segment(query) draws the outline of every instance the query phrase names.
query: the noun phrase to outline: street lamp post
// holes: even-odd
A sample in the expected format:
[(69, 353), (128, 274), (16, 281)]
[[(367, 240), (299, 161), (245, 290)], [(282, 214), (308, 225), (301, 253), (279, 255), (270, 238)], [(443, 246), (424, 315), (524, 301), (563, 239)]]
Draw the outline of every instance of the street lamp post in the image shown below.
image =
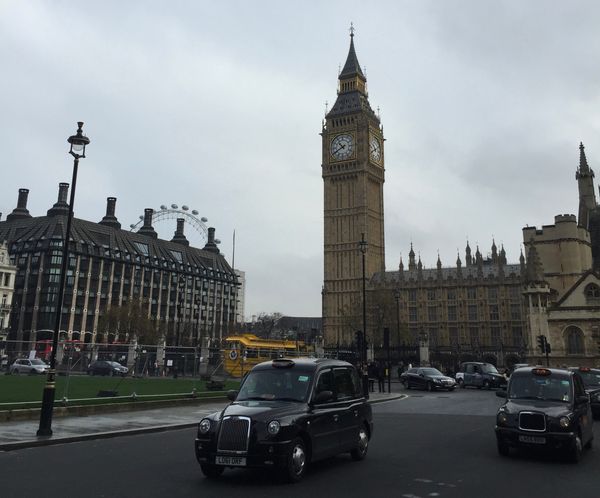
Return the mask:
[(364, 233), (361, 234), (361, 239), (359, 242), (359, 248), (362, 254), (362, 307), (363, 329), (363, 350), (361, 353), (362, 358), (361, 359), (363, 363), (367, 363), (367, 334), (366, 311), (366, 286), (365, 263), (365, 257), (368, 247), (368, 243), (365, 239)]
[(48, 436), (52, 435), (52, 418), (55, 396), (56, 355), (58, 347), (58, 342), (67, 272), (68, 264), (68, 255), (70, 239), (70, 234), (76, 186), (79, 158), (85, 158), (85, 151), (86, 147), (90, 142), (89, 138), (84, 135), (82, 131), (83, 122), (78, 122), (78, 128), (76, 134), (68, 138), (68, 142), (71, 145), (69, 153), (74, 157), (74, 161), (69, 206), (67, 221), (63, 245), (60, 279), (52, 347), (50, 355), (50, 368), (49, 368), (43, 394), (39, 428), (37, 432), (37, 436)]
[(394, 289), (394, 297), (396, 301), (397, 321), (397, 342), (399, 348), (400, 346), (400, 301), (401, 293), (399, 288)]

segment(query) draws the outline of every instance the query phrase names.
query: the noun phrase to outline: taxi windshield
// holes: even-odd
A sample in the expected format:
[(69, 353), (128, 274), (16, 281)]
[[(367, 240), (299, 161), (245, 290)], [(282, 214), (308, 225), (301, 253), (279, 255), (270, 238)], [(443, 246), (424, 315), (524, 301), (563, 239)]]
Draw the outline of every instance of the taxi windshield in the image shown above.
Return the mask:
[(509, 388), (508, 399), (526, 399), (550, 401), (567, 402), (571, 402), (571, 390), (570, 381), (565, 378), (546, 376), (521, 376), (512, 378)]
[(292, 369), (275, 369), (271, 370), (265, 370), (251, 371), (246, 378), (241, 387), (238, 395), (236, 401), (257, 400), (263, 400), (270, 401), (277, 400), (302, 402), (306, 400), (310, 383), (311, 377), (308, 373), (299, 371)]
[(600, 385), (600, 373), (598, 373), (590, 371), (581, 371), (580, 369), (579, 373), (583, 379), (585, 387), (593, 386), (597, 386)]
[(483, 364), (481, 367), (482, 371), (485, 373), (498, 373), (498, 371), (495, 366), (494, 366), (491, 364)]

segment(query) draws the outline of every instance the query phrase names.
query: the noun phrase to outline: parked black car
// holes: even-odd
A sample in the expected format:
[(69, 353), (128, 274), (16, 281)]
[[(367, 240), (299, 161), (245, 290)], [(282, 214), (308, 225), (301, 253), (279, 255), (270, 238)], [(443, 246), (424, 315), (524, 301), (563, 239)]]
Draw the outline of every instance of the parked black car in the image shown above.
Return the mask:
[(220, 476), (226, 467), (260, 467), (277, 469), (290, 482), (298, 481), (303, 477), (310, 462), (344, 452), (350, 452), (354, 460), (362, 460), (367, 456), (368, 446), (373, 433), (372, 412), (362, 389), (361, 380), (356, 369), (350, 363), (328, 359), (275, 359), (255, 366), (245, 378), (239, 392), (231, 391), (228, 396), (234, 401), (223, 410), (201, 420), (199, 424), (195, 445), (196, 457), (205, 476), (212, 478)]
[(128, 368), (123, 366), (117, 362), (114, 361), (98, 360), (93, 362), (88, 366), (87, 373), (90, 375), (108, 375), (112, 376), (115, 375), (126, 376), (128, 372)]
[(471, 386), (488, 389), (506, 386), (507, 382), (506, 377), (498, 372), (495, 366), (489, 363), (479, 362), (463, 362), (455, 377), (457, 382), (461, 388)]
[(407, 389), (416, 388), (425, 389), (429, 391), (432, 391), (436, 389), (445, 389), (451, 391), (455, 389), (456, 385), (456, 381), (452, 378), (444, 375), (437, 369), (428, 367), (422, 367), (420, 368), (412, 368), (408, 370), (401, 375), (401, 382), (403, 382)]
[(593, 439), (593, 423), (590, 402), (581, 377), (577, 371), (539, 367), (518, 369), (511, 376), (507, 391), (498, 391), (496, 395), (506, 398), (506, 402), (498, 409), (495, 429), (499, 454), (509, 456), (511, 448), (525, 447), (557, 450), (565, 454), (574, 462), (579, 461), (584, 447), (591, 448)]
[(578, 371), (583, 380), (586, 392), (589, 394), (590, 398), (592, 412), (594, 419), (600, 419), (600, 369), (595, 369), (587, 367), (576, 367), (571, 369)]

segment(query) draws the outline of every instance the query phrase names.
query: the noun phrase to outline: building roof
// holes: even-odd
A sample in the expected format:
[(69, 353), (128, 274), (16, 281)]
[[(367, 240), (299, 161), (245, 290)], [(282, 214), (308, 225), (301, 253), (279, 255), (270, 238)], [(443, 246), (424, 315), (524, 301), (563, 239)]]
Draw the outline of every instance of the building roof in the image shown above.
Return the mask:
[(349, 51), (346, 62), (339, 76), (339, 80), (344, 79), (358, 75), (359, 76), (366, 80), (365, 76), (361, 69), (360, 65), (357, 58), (353, 41), (354, 35), (355, 34), (351, 33), (351, 39)]
[[(400, 271), (390, 271), (377, 273), (371, 278), (373, 283), (389, 282), (416, 281), (420, 279), (425, 280), (437, 281), (440, 274), (442, 281), (457, 281), (458, 269), (454, 267), (438, 269), (437, 268), (417, 270), (419, 269), (402, 270), (402, 279), (400, 279)], [(479, 267), (475, 265), (460, 267), (460, 274), (462, 279), (477, 279), (482, 277), (485, 279), (493, 279), (498, 278), (500, 274), (498, 265), (482, 265)], [(521, 267), (519, 264), (507, 264), (502, 267), (504, 276), (507, 277), (513, 276), (520, 277)], [(482, 272), (480, 277), (479, 271)]]
[[(151, 237), (102, 224), (74, 218), (71, 227), (71, 247), (74, 252), (116, 260), (129, 261), (135, 264), (158, 267), (178, 271), (190, 271), (200, 274), (206, 271), (217, 271), (218, 275), (208, 275), (214, 278), (235, 279), (233, 271), (223, 256), (215, 252), (187, 246), (178, 243)], [(53, 247), (62, 247), (66, 226), (66, 216), (57, 215), (26, 218), (0, 222), (0, 240), (8, 240), (11, 253), (16, 249), (21, 251), (47, 250), (52, 240), (60, 242)]]

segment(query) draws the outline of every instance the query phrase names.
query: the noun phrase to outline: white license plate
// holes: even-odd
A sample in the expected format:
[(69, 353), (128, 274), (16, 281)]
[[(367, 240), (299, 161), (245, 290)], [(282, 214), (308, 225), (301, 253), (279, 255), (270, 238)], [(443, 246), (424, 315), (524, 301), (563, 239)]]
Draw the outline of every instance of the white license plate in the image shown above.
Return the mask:
[(523, 435), (519, 435), (519, 441), (521, 442), (533, 444), (545, 444), (546, 442), (546, 438), (544, 437), (528, 436)]
[(215, 464), (219, 465), (230, 466), (246, 466), (246, 457), (222, 456), (216, 456)]

